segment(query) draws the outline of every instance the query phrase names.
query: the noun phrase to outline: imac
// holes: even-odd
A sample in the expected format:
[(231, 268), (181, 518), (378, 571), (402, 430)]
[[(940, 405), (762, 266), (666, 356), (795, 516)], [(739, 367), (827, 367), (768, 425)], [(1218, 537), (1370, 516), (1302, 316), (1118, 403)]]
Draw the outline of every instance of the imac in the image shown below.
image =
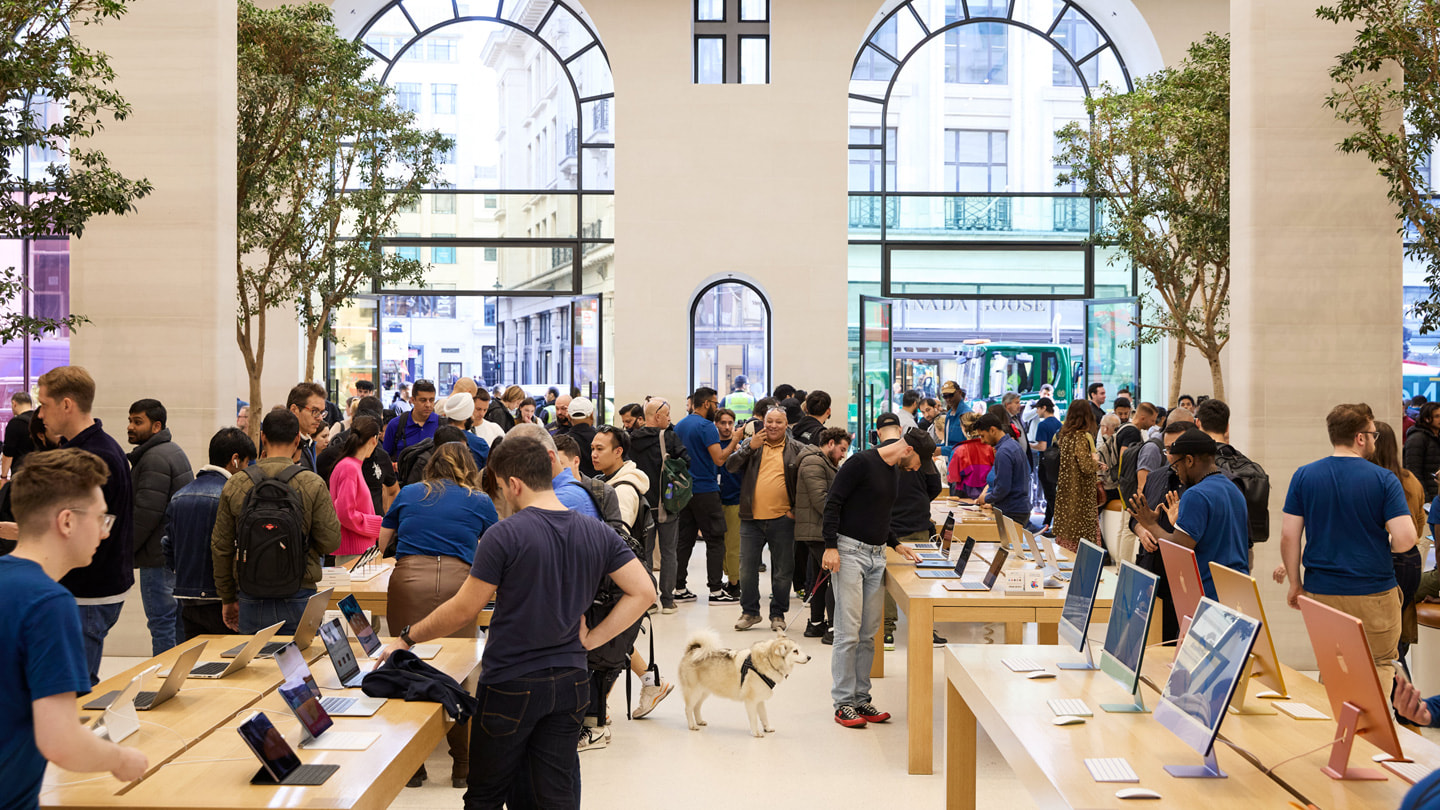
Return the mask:
[(1259, 621), (1203, 597), (1176, 653), (1175, 661), (1154, 714), (1157, 720), (1206, 759), (1201, 766), (1166, 765), (1165, 770), (1176, 778), (1224, 778), (1213, 748), (1236, 686), (1249, 663), (1250, 655), (1259, 632)]
[(1099, 668), (1134, 695), (1134, 703), (1102, 704), (1101, 709), (1110, 712), (1148, 713), (1140, 687), (1140, 672), (1153, 613), (1158, 577), (1128, 562), (1121, 562), (1119, 573)]
[(1101, 576), (1105, 552), (1098, 546), (1082, 539), (1077, 552), (1074, 567), (1058, 627), (1060, 639), (1085, 654), (1085, 663), (1060, 663), (1058, 668), (1070, 670), (1097, 670), (1087, 640), (1087, 636), (1092, 610)]
[(1316, 658), (1318, 668), (1338, 726), (1329, 761), (1323, 772), (1335, 780), (1383, 780), (1388, 778), (1380, 771), (1348, 767), (1348, 761), (1355, 738), (1361, 735), (1398, 762), (1405, 762), (1387, 698), (1383, 691), (1363, 625), (1359, 619), (1305, 596), (1299, 596), (1300, 608)]
[(1180, 639), (1186, 638), (1188, 625), (1194, 616), (1201, 600), (1205, 595), (1200, 577), (1197, 559), (1194, 550), (1163, 539), (1159, 543), (1166, 577), (1179, 626)]
[(1262, 634), (1256, 643), (1251, 663), (1242, 675), (1231, 710), (1241, 715), (1276, 714), (1273, 708), (1247, 701), (1248, 682), (1253, 678), (1270, 689), (1256, 694), (1256, 698), (1285, 699), (1287, 694), (1280, 665), (1259, 593), (1258, 584), (1254, 578), (1212, 561), (1209, 565), (1218, 602), (1260, 621)]

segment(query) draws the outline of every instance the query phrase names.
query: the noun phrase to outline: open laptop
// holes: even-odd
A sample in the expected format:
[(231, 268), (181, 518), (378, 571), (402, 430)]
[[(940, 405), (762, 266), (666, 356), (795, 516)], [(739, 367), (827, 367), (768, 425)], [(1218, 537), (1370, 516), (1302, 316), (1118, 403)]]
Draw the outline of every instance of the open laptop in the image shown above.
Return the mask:
[[(367, 655), (373, 658), (381, 652), (383, 646), (355, 596), (352, 594), (339, 601), (339, 607), (352, 631)], [(416, 644), (409, 649), (420, 659), (432, 659), (440, 653), (441, 644)]]
[[(918, 551), (916, 556), (925, 561), (933, 561), (948, 562), (949, 554), (953, 540), (955, 523), (953, 510), (948, 516), (938, 536), (939, 542), (939, 551)], [(922, 547), (934, 549), (934, 544), (926, 544)], [(922, 548), (918, 544), (915, 549)]]
[(995, 516), (1001, 546), (1019, 558), (1028, 562), (1037, 562), (1036, 556), (1032, 555), (1027, 547), (1019, 526), (997, 510)]
[(1002, 547), (997, 549), (989, 568), (981, 581), (970, 581), (946, 582), (942, 583), (947, 590), (958, 591), (987, 591), (992, 590), (999, 575), (1009, 555), (1007, 548)]
[(315, 681), (303, 654), (292, 644), (285, 644), (274, 657), (280, 669), (284, 683), (288, 685), (299, 683), (305, 684), (327, 714), (334, 716), (373, 716), (386, 702), (385, 698), (330, 696), (322, 696), (321, 691)]
[(187, 677), (211, 679), (219, 679), (244, 668), (283, 626), (284, 622), (278, 622), (261, 630), (248, 641), (237, 655), (227, 663), (222, 661), (203, 663), (189, 670)]
[(1038, 537), (1023, 529), (1016, 530), (1027, 540), (1029, 545), (1035, 552), (1040, 573), (1044, 576), (1043, 587), (1047, 589), (1057, 589), (1062, 588), (1069, 582), (1069, 576), (1061, 571), (1058, 566), (1053, 544), (1045, 543)]
[[(926, 568), (917, 571), (917, 577), (928, 579), (957, 579), (963, 577), (964, 572), (975, 546), (974, 538), (967, 538), (961, 549), (957, 562), (951, 567), (947, 567), (942, 569)], [(917, 564), (918, 568), (924, 564)]]
[[(302, 651), (308, 649), (323, 618), (334, 588), (329, 588), (318, 592), (310, 597), (292, 639), (293, 643)], [(261, 658), (270, 657), (288, 642), (272, 642), (267, 643), (255, 656)], [(244, 645), (238, 645), (221, 653), (221, 658), (233, 658), (243, 649)]]
[(366, 674), (374, 668), (374, 661), (368, 661), (362, 666), (356, 658), (339, 619), (333, 619), (320, 625), (319, 632), (340, 683), (345, 688), (360, 687)]
[[(135, 695), (134, 702), (135, 709), (142, 711), (154, 709), (178, 693), (187, 675), (197, 662), (207, 642), (202, 640), (183, 650), (158, 691), (140, 691)], [(85, 710), (108, 708), (123, 690), (115, 690), (104, 694), (84, 705)]]
[(1073, 561), (1065, 559), (1060, 552), (1051, 536), (1044, 534), (1030, 534), (1031, 541), (1037, 548), (1043, 545), (1043, 551), (1049, 561), (1049, 565), (1055, 567), (1061, 572), (1067, 572), (1073, 570)]

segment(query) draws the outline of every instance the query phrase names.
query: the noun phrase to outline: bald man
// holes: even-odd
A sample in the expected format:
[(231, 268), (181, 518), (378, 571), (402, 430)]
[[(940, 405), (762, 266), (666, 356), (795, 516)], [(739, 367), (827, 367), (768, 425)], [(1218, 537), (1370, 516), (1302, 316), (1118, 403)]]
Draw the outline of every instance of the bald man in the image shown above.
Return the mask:
[(646, 564), (652, 564), (658, 544), (660, 560), (660, 579), (659, 594), (662, 613), (673, 613), (676, 609), (673, 592), (676, 580), (677, 564), (678, 516), (663, 509), (660, 496), (663, 483), (661, 471), (663, 457), (678, 458), (688, 462), (688, 454), (679, 438), (671, 428), (669, 402), (656, 396), (646, 403), (644, 411), (644, 423), (631, 432), (632, 444), (630, 458), (649, 479), (650, 487), (645, 497), (656, 519), (645, 540), (644, 556)]
[(573, 398), (568, 394), (562, 394), (557, 397), (553, 405), (554, 413), (553, 423), (548, 427), (552, 436), (568, 433), (572, 425), (568, 409)]

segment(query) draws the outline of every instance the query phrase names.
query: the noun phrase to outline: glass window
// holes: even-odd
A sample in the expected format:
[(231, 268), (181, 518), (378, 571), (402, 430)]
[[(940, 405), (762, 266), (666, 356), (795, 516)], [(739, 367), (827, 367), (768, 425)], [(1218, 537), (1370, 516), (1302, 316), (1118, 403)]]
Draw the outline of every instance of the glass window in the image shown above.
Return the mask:
[(437, 194), (431, 195), (432, 205), (432, 213), (439, 214), (454, 214), (456, 211), (456, 195), (452, 194)]
[(725, 18), (725, 8), (726, 0), (696, 0), (696, 20), (705, 21), (723, 21)]
[(431, 38), (428, 42), (428, 60), (438, 62), (451, 62), (456, 60), (456, 41), (449, 39)]
[(693, 24), (692, 81), (697, 84), (741, 83), (746, 84), (764, 84), (769, 82), (769, 0), (696, 0), (696, 15)]
[(456, 84), (437, 83), (432, 86), (433, 112), (437, 114), (451, 115), (456, 113)]
[(431, 249), (431, 259), (434, 264), (456, 264), (456, 248), (452, 246), (436, 246)]
[[(851, 126), (850, 131), (849, 191), (881, 191), (881, 150), (876, 148), (855, 148), (863, 146), (881, 146), (881, 127), (855, 127)], [(895, 191), (898, 129), (891, 127), (886, 129), (886, 139), (884, 151), (885, 188)]]
[(759, 22), (768, 21), (769, 4), (769, 0), (740, 0), (740, 19), (743, 21), (757, 21)]
[(697, 36), (695, 40), (695, 84), (720, 84), (724, 82), (724, 38), (713, 36)]
[(497, 261), (497, 248), (484, 248), (484, 261), (491, 262)]
[(960, 192), (1007, 192), (1007, 133), (1003, 131), (945, 130), (945, 166), (946, 190)]
[(414, 82), (400, 82), (395, 85), (396, 99), (397, 105), (402, 109), (414, 113), (419, 113), (420, 107), (421, 84)]
[(740, 84), (765, 84), (769, 82), (769, 44), (768, 37), (760, 36), (746, 36), (740, 38)]
[(945, 31), (945, 79), (946, 83), (1008, 85), (1008, 46), (1009, 24), (997, 22), (978, 22)]
[(770, 352), (770, 313), (768, 303), (753, 286), (736, 282), (722, 282), (706, 288), (694, 301), (691, 314), (691, 338), (692, 372), (690, 389), (706, 386), (716, 389), (723, 397), (735, 388), (734, 381), (739, 374), (746, 377), (752, 392), (769, 390), (768, 367)]

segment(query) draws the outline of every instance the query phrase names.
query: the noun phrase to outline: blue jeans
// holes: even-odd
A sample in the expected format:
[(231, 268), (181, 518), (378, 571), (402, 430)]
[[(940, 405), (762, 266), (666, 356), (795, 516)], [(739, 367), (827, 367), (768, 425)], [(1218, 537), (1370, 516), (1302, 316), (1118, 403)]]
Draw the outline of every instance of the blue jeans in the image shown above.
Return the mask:
[(881, 624), (883, 613), (883, 579), (885, 571), (885, 545), (872, 545), (841, 535), (838, 539), (840, 566), (831, 578), (834, 595), (834, 641), (832, 659), (832, 701), (835, 709), (845, 705), (855, 706), (870, 702), (870, 673), (874, 655), (874, 637)]
[(591, 688), (589, 673), (582, 669), (549, 667), (503, 683), (480, 684), (477, 693), (479, 710), (471, 725), (470, 767), (464, 801), (465, 810), (487, 810), (507, 805), (511, 810), (580, 808), (580, 772), (577, 745), (590, 701)]
[(104, 642), (108, 633), (117, 621), (124, 603), (99, 605), (78, 605), (84, 639), (86, 659), (92, 686), (100, 681), (98, 672), (103, 654)]
[(139, 567), (139, 579), (142, 601), (152, 641), (152, 655), (158, 655), (179, 644), (179, 607), (174, 595), (176, 574), (164, 567)]
[(762, 551), (768, 543), (770, 551), (770, 574), (771, 592), (769, 618), (783, 618), (788, 611), (794, 564), (794, 519), (782, 516), (777, 518), (760, 520), (741, 520), (740, 525), (740, 577), (742, 614), (759, 616), (760, 599), (758, 582)]
[(308, 601), (316, 592), (314, 588), (302, 589), (290, 597), (273, 599), (256, 599), (248, 596), (242, 592), (238, 594), (240, 615), (239, 620), (241, 634), (254, 634), (265, 628), (278, 622), (284, 622), (283, 626), (277, 631), (277, 635), (294, 635)]

